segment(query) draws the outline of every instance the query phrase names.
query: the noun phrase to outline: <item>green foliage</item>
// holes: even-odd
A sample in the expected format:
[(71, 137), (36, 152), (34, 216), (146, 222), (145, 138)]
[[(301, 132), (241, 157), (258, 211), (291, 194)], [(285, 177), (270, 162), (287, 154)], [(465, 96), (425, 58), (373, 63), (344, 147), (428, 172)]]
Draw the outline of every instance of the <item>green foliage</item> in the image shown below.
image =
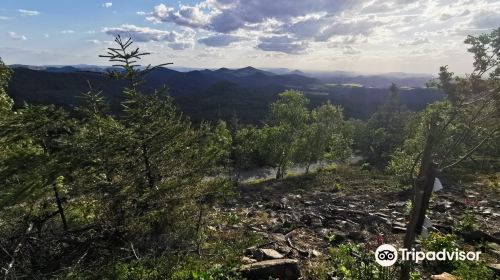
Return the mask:
[(294, 157), (294, 162), (300, 163), (304, 163), (308, 166), (312, 163), (323, 161), (343, 160), (349, 157), (351, 153), (351, 139), (349, 136), (348, 131), (344, 123), (342, 109), (334, 106), (329, 102), (311, 111), (308, 123), (303, 129)]
[[(112, 266), (110, 279), (172, 279), (164, 275), (169, 268), (163, 268), (153, 261), (165, 251), (189, 251), (202, 241), (206, 216), (210, 215), (212, 207), (232, 194), (233, 183), (218, 174), (219, 167), (227, 167), (232, 137), (223, 121), (214, 126), (204, 123), (196, 127), (179, 113), (165, 90), (144, 94), (137, 85), (143, 72), (133, 66), (135, 56), (144, 55), (137, 50), (128, 53), (129, 40), (122, 46), (119, 61), (125, 63), (123, 77), (132, 80), (132, 87), (123, 90), (122, 112), (118, 115), (111, 115), (100, 92), (90, 89), (82, 98), (82, 104), (77, 110), (78, 119), (71, 117), (69, 113), (54, 106), (39, 106), (27, 105), (0, 121), (0, 138), (7, 148), (0, 155), (0, 205), (3, 215), (9, 220), (0, 219), (0, 223), (9, 225), (0, 232), (7, 236), (19, 236), (19, 231), (25, 231), (26, 224), (34, 224), (42, 249), (25, 249), (22, 253), (25, 257), (15, 262), (23, 270), (33, 268), (32, 260), (37, 260), (36, 266), (47, 271), (35, 272), (51, 274), (56, 267), (49, 263), (80, 264), (80, 258), (86, 258), (82, 266)], [(132, 248), (133, 256), (138, 259), (137, 251), (144, 261), (129, 262), (130, 256), (123, 247)], [(68, 235), (66, 241), (58, 241), (63, 231)], [(94, 251), (105, 252), (113, 257), (102, 257)], [(13, 241), (6, 250), (11, 251), (17, 250)], [(59, 247), (68, 247), (72, 254)], [(2, 69), (2, 79), (7, 76)], [(55, 221), (54, 217), (60, 217), (60, 222)]]
[(204, 272), (193, 272), (191, 276), (190, 280), (237, 280), (244, 279), (243, 277), (238, 274), (240, 273), (235, 272), (233, 267), (217, 265)]
[(333, 276), (343, 279), (357, 279), (361, 280), (365, 279), (367, 280), (371, 279), (386, 280), (393, 279), (396, 277), (396, 273), (395, 269), (388, 267), (382, 267), (376, 263), (374, 255), (361, 245), (350, 243), (342, 244), (339, 247), (330, 249), (330, 256), (333, 267)]
[[(494, 279), (494, 273), (482, 262), (470, 261), (466, 260), (464, 261), (443, 261), (428, 263), (426, 264), (437, 268), (442, 271), (449, 271), (459, 279), (478, 279), (476, 280), (483, 279)], [(440, 251), (444, 249), (449, 252), (455, 251), (458, 248), (455, 236), (449, 234), (445, 235), (440, 233), (432, 232), (427, 240), (422, 241), (423, 248), (427, 251)]]
[[(426, 251), (432, 251), (436, 252), (444, 250), (448, 252), (452, 252), (459, 247), (456, 242), (456, 236), (449, 234), (443, 234), (439, 232), (431, 232), (428, 237), (428, 238), (422, 241), (422, 248)], [(437, 268), (444, 271), (448, 271), (454, 267), (454, 261), (447, 260), (443, 261), (439, 261), (427, 262), (425, 263), (427, 266)]]
[(362, 127), (363, 131), (357, 133), (356, 138), (359, 142), (356, 144), (371, 163), (384, 166), (388, 161), (392, 153), (403, 144), (407, 134), (407, 124), (411, 117), (410, 113), (405, 107), (400, 104), (399, 97), (399, 91), (393, 83), (389, 90), (390, 93), (385, 102), (370, 118), (364, 127), (357, 124), (358, 129)]
[(141, 80), (144, 75), (154, 69), (159, 67), (168, 65), (173, 63), (165, 63), (155, 66), (148, 65), (143, 69), (139, 69), (140, 65), (136, 64), (145, 56), (149, 55), (151, 53), (141, 52), (138, 48), (131, 50), (130, 49), (133, 43), (131, 37), (124, 41), (119, 34), (114, 41), (119, 47), (108, 48), (107, 54), (98, 56), (109, 59), (110, 62), (115, 63), (112, 67), (117, 67), (121, 70), (111, 70), (108, 72), (108, 76), (113, 79), (121, 79), (130, 80), (131, 86), (135, 88)]
[(283, 178), (288, 167), (293, 163), (305, 164), (308, 172), (310, 164), (322, 161), (330, 161), (346, 159), (350, 154), (351, 139), (348, 127), (344, 122), (342, 110), (329, 103), (323, 105), (309, 112), (306, 106), (309, 100), (300, 92), (290, 90), (280, 94), (280, 99), (271, 105), (269, 119), (271, 123), (260, 130), (258, 151), (268, 165), (277, 168), (277, 178)]
[(226, 122), (220, 120), (212, 129), (208, 128), (212, 131), (208, 131), (208, 136), (205, 144), (207, 148), (207, 152), (209, 156), (217, 160), (217, 162), (225, 165), (229, 165), (229, 159), (231, 152), (232, 140), (233, 142), (231, 133), (227, 127)]
[(250, 168), (256, 165), (260, 164), (259, 152), (259, 148), (260, 130), (254, 127), (243, 127), (235, 131), (233, 139), (233, 143), (232, 150), (235, 168), (238, 173), (244, 169)]
[(466, 211), (458, 222), (456, 223), (455, 228), (458, 232), (466, 232), (474, 230), (477, 226), (477, 221), (475, 216), (473, 212), (469, 211)]
[[(430, 105), (416, 117), (408, 138), (404, 142), (403, 146), (393, 154), (388, 168), (404, 181), (412, 180), (414, 174), (419, 172), (413, 168), (420, 160), (420, 152), (423, 150), (425, 135), (431, 121), (436, 128), (432, 136), (433, 142), (433, 159), (441, 170), (450, 169), (460, 164), (469, 164), (470, 168), (477, 169), (481, 167), (473, 160), (473, 156), (479, 156), (488, 159), (490, 154), (498, 154), (497, 146), (493, 144), (497, 140), (500, 128), (500, 93), (499, 89), (500, 77), (500, 60), (499, 56), (500, 28), (489, 34), (484, 34), (477, 37), (469, 36), (465, 42), (472, 46), (467, 50), (474, 55), (474, 70), (471, 74), (464, 77), (456, 76), (445, 67), (440, 67), (439, 80), (431, 84), (443, 91), (446, 97), (444, 101), (436, 102)], [(487, 79), (484, 74), (489, 74)]]
[(411, 214), (411, 212), (413, 208), (413, 202), (412, 200), (408, 200), (406, 203), (405, 208), (405, 216), (410, 216)]
[(5, 114), (11, 111), (13, 103), (12, 99), (7, 95), (6, 90), (7, 87), (12, 74), (12, 72), (9, 67), (5, 65), (1, 58), (0, 59), (0, 122), (2, 119), (4, 114)]
[(14, 204), (39, 198), (51, 190), (51, 186), (55, 185), (57, 177), (66, 175), (69, 171), (69, 162), (68, 155), (61, 151), (71, 146), (69, 136), (74, 128), (74, 122), (66, 112), (53, 106), (37, 106), (27, 105), (2, 124), (0, 135), (6, 145), (10, 148), (6, 156), (0, 164), (0, 177), (4, 186), (1, 191), (3, 195), (0, 201), (0, 208)]
[(166, 268), (160, 264), (162, 263), (154, 262), (136, 262), (132, 263), (119, 263), (115, 265), (109, 276), (103, 278), (105, 279), (128, 280), (142, 279), (147, 280), (165, 279), (169, 279), (165, 275), (165, 271), (161, 270)]
[(456, 249), (457, 247), (456, 240), (455, 236), (454, 236), (450, 234), (443, 234), (439, 232), (431, 232), (428, 238), (422, 241), (422, 245), (425, 250), (430, 251), (436, 251), (434, 252), (440, 251), (444, 249), (448, 251), (452, 251)]
[(280, 94), (280, 98), (270, 106), (269, 117), (270, 124), (261, 130), (260, 152), (270, 166), (277, 168), (277, 173), (276, 177), (279, 179), (283, 178), (286, 170), (292, 162), (295, 150), (300, 139), (300, 135), (309, 117), (309, 114), (306, 106), (308, 102), (307, 98), (300, 92), (292, 90), (288, 90)]
[(493, 271), (489, 268), (482, 262), (468, 261), (460, 261), (455, 264), (456, 269), (452, 271), (452, 274), (461, 280), (490, 280), (499, 279), (495, 277), (495, 276)]

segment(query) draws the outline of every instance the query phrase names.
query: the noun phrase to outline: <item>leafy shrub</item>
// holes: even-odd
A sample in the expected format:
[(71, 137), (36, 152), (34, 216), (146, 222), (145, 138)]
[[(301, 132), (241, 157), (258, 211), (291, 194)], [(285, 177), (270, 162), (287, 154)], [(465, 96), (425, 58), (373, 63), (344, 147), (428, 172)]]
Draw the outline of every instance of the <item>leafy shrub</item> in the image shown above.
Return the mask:
[(455, 263), (456, 268), (452, 274), (456, 276), (460, 279), (467, 280), (491, 280), (495, 279), (493, 271), (487, 267), (483, 262), (464, 261), (460, 261)]
[(160, 262), (149, 260), (144, 260), (131, 263), (119, 263), (115, 265), (104, 279), (123, 280), (130, 280), (141, 279), (146, 280), (167, 279), (168, 269)]
[(431, 232), (429, 235), (428, 239), (424, 240), (422, 243), (423, 248), (428, 251), (440, 251), (444, 249), (448, 251), (452, 251), (456, 249), (457, 247), (455, 235), (447, 234), (446, 235), (439, 232)]
[(411, 215), (412, 207), (413, 209), (413, 204), (412, 200), (408, 200), (405, 206), (405, 216), (409, 216)]
[(468, 211), (466, 211), (459, 221), (455, 224), (455, 229), (460, 232), (465, 232), (474, 230), (476, 227), (476, 222), (477, 224), (476, 218), (472, 212)]
[(330, 255), (333, 266), (333, 276), (343, 279), (372, 280), (387, 280), (396, 278), (396, 275), (394, 267), (382, 267), (376, 263), (374, 255), (361, 245), (352, 243), (346, 243), (348, 244), (343, 244), (336, 248), (331, 248)]
[(303, 278), (306, 280), (328, 280), (332, 279), (333, 269), (328, 263), (323, 260), (319, 260), (321, 261), (308, 262), (305, 266), (303, 270)]
[(217, 265), (212, 268), (206, 271), (200, 272), (192, 272), (191, 277), (189, 280), (236, 280), (243, 279), (240, 274), (235, 271), (234, 270), (231, 266), (223, 266)]

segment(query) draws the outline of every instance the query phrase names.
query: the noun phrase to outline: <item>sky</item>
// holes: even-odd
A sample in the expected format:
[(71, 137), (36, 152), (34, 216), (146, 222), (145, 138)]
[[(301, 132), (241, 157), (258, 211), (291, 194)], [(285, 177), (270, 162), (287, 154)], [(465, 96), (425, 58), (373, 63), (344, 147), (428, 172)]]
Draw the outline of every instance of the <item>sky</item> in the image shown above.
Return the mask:
[(472, 58), (463, 42), (467, 35), (477, 35), (490, 32), (494, 28), (500, 27), (500, 0), (259, 0), (184, 0), (178, 1), (162, 0), (2, 0), (0, 4), (0, 56), (7, 64), (53, 65), (70, 65), (79, 64), (108, 65), (106, 60), (97, 56), (113, 45), (113, 36), (131, 37), (143, 51), (151, 52), (150, 56), (143, 59), (142, 64), (173, 62), (177, 67), (213, 68), (223, 67), (234, 68), (249, 66), (264, 68), (282, 68), (324, 71), (351, 71), (365, 73), (399, 72), (436, 74), (441, 65), (446, 65), (457, 74), (463, 74), (471, 71)]

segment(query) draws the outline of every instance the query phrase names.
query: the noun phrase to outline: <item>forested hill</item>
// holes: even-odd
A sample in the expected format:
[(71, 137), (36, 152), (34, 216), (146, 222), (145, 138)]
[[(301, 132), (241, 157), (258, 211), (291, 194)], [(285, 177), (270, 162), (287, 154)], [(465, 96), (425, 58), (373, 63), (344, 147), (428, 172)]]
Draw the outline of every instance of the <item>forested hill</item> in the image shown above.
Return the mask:
[[(214, 70), (200, 70), (181, 72), (166, 68), (156, 69), (146, 75), (145, 91), (166, 86), (181, 110), (194, 120), (203, 120), (228, 119), (236, 115), (242, 122), (256, 123), (263, 119), (269, 104), (277, 99), (279, 93), (286, 89), (299, 89), (310, 97), (312, 107), (321, 104), (328, 100), (343, 107), (347, 116), (365, 119), (369, 117), (384, 100), (388, 92), (386, 88), (377, 88), (349, 85), (339, 85), (325, 84), (320, 80), (293, 73), (280, 75), (250, 67), (232, 70), (225, 68)], [(119, 110), (124, 82), (108, 80), (102, 73), (103, 69), (99, 68), (51, 67), (33, 69), (23, 66), (16, 66), (8, 91), (18, 106), (24, 103), (54, 104), (70, 108), (77, 106), (80, 102), (79, 96), (89, 90), (89, 82), (95, 90), (102, 90), (114, 111)], [(401, 91), (401, 102), (413, 110), (419, 110), (429, 103), (441, 98), (437, 90), (420, 88), (406, 88)]]

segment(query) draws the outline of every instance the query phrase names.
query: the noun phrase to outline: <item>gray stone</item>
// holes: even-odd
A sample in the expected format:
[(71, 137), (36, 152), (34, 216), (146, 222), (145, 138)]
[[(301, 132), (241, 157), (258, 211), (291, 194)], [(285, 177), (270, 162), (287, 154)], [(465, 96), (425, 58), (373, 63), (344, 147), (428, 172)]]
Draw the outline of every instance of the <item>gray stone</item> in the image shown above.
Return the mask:
[(400, 227), (405, 228), (406, 226), (406, 224), (405, 223), (397, 222), (392, 222), (392, 225), (396, 227)]
[(258, 249), (253, 253), (253, 257), (258, 260), (260, 261), (265, 260), (280, 259), (284, 258), (284, 256), (275, 250), (271, 249)]
[(249, 264), (257, 262), (257, 260), (249, 258), (245, 256), (243, 257), (242, 257), (241, 261), (245, 264)]
[(288, 255), (293, 250), (289, 247), (284, 245), (278, 245), (276, 249), (278, 252), (284, 255)]
[(499, 276), (500, 274), (500, 264), (496, 263), (498, 264), (489, 264), (487, 265), (489, 269), (490, 268), (495, 274), (495, 275)]
[(454, 276), (448, 273), (444, 272), (444, 273), (437, 275), (432, 275), (431, 278), (433, 280), (454, 280), (458, 279)]
[(316, 250), (312, 250), (311, 253), (312, 256), (317, 257), (321, 256), (322, 254), (322, 253)]
[(406, 206), (406, 202), (397, 202), (389, 204), (386, 206), (390, 208), (395, 208), (404, 207)]
[(281, 280), (296, 280), (300, 278), (300, 272), (297, 260), (293, 259), (277, 259), (275, 260), (268, 260), (242, 266), (239, 270), (243, 277), (252, 280), (259, 280), (273, 278), (277, 278)]
[(398, 234), (399, 233), (406, 233), (406, 227), (393, 226), (392, 229), (392, 233)]

